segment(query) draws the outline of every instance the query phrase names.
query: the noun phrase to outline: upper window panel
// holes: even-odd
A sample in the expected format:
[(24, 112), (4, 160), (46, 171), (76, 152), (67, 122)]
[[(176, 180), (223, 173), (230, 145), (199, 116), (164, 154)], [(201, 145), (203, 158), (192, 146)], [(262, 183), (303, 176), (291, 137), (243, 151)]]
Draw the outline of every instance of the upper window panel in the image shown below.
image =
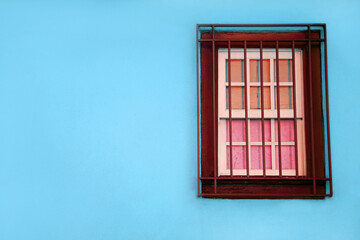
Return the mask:
[(329, 121), (327, 86), (326, 35), (326, 26), (322, 24), (309, 24), (305, 25), (198, 25), (197, 29), (198, 143), (198, 196), (217, 198), (322, 198), (332, 195), (332, 188), (329, 131)]

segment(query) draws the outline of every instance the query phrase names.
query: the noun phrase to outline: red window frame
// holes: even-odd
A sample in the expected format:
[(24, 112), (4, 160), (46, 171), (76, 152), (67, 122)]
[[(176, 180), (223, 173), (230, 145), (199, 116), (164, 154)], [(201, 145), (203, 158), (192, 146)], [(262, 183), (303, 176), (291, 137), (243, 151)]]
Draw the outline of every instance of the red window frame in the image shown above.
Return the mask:
[[(314, 198), (321, 199), (333, 196), (331, 168), (330, 134), (329, 119), (328, 84), (326, 42), (326, 24), (280, 24), (276, 25), (198, 24), (196, 28), (197, 38), (197, 113), (198, 119), (197, 123), (198, 133), (198, 196), (209, 198)], [(280, 48), (291, 48), (293, 52), (295, 48), (301, 48), (305, 54), (303, 59), (305, 133), (307, 168), (307, 176), (281, 176), (281, 167), (279, 176), (267, 176), (264, 171), (264, 176), (233, 176), (217, 176), (218, 162), (217, 150), (218, 146), (218, 131), (216, 122), (218, 115), (217, 82), (218, 48), (243, 48), (246, 56), (246, 49), (255, 48), (276, 48), (276, 54)], [(294, 31), (277, 31), (276, 28), (294, 29)], [(257, 31), (238, 30), (242, 28), (247, 29), (252, 28)], [(261, 28), (267, 29), (267, 31), (259, 32)], [(322, 35), (318, 28), (323, 29)], [(221, 28), (230, 29), (235, 30), (222, 30)], [(268, 31), (268, 27), (274, 30)]]

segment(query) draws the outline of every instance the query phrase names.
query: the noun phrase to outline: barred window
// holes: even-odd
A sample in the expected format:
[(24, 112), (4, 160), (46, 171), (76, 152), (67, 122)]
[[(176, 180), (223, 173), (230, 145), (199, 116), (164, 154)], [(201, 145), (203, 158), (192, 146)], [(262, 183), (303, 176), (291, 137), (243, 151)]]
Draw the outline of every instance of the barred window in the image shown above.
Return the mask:
[(332, 195), (332, 190), (328, 112), (326, 48), (326, 27), (323, 23), (307, 25), (197, 25), (198, 89), (198, 186), (199, 196), (229, 198), (322, 198)]

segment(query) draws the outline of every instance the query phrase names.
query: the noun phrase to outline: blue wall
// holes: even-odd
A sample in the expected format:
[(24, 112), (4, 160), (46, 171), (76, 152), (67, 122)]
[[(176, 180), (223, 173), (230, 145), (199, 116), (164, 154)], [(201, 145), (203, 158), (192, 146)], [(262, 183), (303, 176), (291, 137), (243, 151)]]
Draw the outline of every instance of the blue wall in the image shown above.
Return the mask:
[[(227, 239), (232, 237), (246, 239), (360, 239), (360, 163), (357, 150), (359, 146), (359, 108), (352, 103), (359, 103), (359, 48), (360, 28), (359, 2), (353, 1), (255, 1), (216, 0), (191, 1), (88, 1), (44, 2), (46, 1), (1, 1), (0, 6), (0, 240), (111, 239)], [(196, 197), (196, 92), (195, 27), (196, 23), (307, 23), (323, 22), (328, 24), (328, 53), (331, 135), (333, 163), (334, 197), (323, 200), (209, 200)]]

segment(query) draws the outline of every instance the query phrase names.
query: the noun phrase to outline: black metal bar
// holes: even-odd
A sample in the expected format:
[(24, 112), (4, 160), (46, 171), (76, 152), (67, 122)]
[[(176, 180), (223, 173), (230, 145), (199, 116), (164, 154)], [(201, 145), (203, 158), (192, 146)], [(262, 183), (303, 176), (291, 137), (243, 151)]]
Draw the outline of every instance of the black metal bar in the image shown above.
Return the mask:
[(281, 126), (280, 119), (281, 121), (280, 114), (280, 93), (279, 74), (279, 52), (278, 41), (276, 41), (276, 73), (277, 91), (277, 110), (278, 128), (278, 146), (279, 164), (279, 175), (281, 178), (282, 174), (282, 167), (281, 150)]
[(244, 77), (245, 97), (244, 95), (245, 103), (245, 118), (246, 136), (246, 163), (247, 173), (247, 177), (249, 177), (249, 154), (250, 147), (248, 137), (249, 139), (248, 116), (248, 103), (247, 98), (248, 94), (247, 89), (247, 42), (245, 39), (244, 44)]
[(262, 144), (263, 164), (263, 176), (265, 179), (266, 173), (265, 173), (266, 171), (265, 150), (265, 139), (264, 120), (264, 108), (265, 108), (264, 104), (264, 100), (263, 73), (263, 56), (262, 41), (260, 41), (260, 76), (261, 94), (261, 115), (262, 133)]
[(200, 27), (213, 27), (211, 26), (218, 27), (280, 27), (285, 26), (289, 27), (294, 26), (301, 26), (305, 27), (310, 26), (323, 26), (327, 24), (323, 23), (314, 23), (310, 24), (306, 23), (301, 24), (295, 23), (297, 24), (196, 24)]
[[(300, 180), (298, 181), (304, 180), (313, 181), (313, 178), (305, 177), (287, 176), (277, 177), (279, 176), (268, 176), (267, 175), (266, 180), (290, 180), (288, 181), (295, 180)], [(216, 178), (219, 180), (224, 179), (243, 180), (263, 180), (265, 179), (261, 176), (249, 176), (251, 177), (243, 176), (235, 176), (231, 177), (225, 176), (220, 176)], [(330, 178), (315, 178), (315, 180), (319, 181), (323, 180), (324, 181), (328, 181), (332, 179)], [(213, 177), (202, 177), (199, 179), (204, 180), (212, 180), (215, 178)]]
[(230, 194), (225, 194), (221, 193), (219, 194), (201, 194), (201, 196), (208, 197), (248, 197), (265, 198), (269, 197), (280, 198), (302, 198), (323, 197), (331, 197), (331, 195), (329, 194), (313, 194), (309, 195), (303, 194), (249, 194), (251, 193), (245, 194), (234, 194), (236, 193)]
[[(312, 93), (313, 95), (312, 86), (312, 78), (311, 71), (312, 73), (311, 66), (311, 42), (309, 39), (308, 44), (308, 68), (309, 86), (309, 90), (310, 94), (309, 98), (310, 104), (310, 122), (311, 128), (312, 130), (314, 126), (313, 121), (313, 100)], [(314, 143), (315, 145), (314, 135), (313, 131), (311, 131), (312, 155), (312, 160), (311, 158), (312, 163), (312, 167), (313, 187), (313, 191), (315, 195), (317, 191), (317, 189), (316, 191), (315, 168), (315, 150)], [(311, 34), (310, 26), (309, 24), (308, 29), (308, 36), (310, 39), (310, 32)]]
[(230, 175), (232, 178), (233, 174), (233, 165), (232, 146), (232, 116), (231, 93), (231, 87), (232, 89), (231, 82), (231, 43), (232, 42), (228, 41), (228, 80), (229, 88), (228, 86), (229, 96), (229, 131), (230, 149)]
[[(307, 42), (309, 39), (307, 39), (303, 38), (305, 39), (262, 39), (263, 42), (274, 42), (276, 41), (281, 42), (289, 42), (293, 41), (298, 42)], [(213, 42), (211, 41), (220, 42), (226, 42), (230, 40), (226, 39), (199, 39), (200, 42)], [(242, 42), (245, 40), (243, 39), (231, 39), (232, 42)], [(260, 40), (258, 39), (248, 39), (245, 41), (252, 42), (257, 42)], [(326, 41), (326, 39), (310, 39), (311, 41)]]
[(198, 195), (202, 194), (201, 193), (200, 188), (200, 109), (199, 90), (199, 50), (198, 31), (198, 24), (196, 27), (196, 39), (197, 39), (196, 43), (196, 47), (197, 71), (197, 167), (198, 185), (197, 183)]
[[(326, 39), (324, 44), (325, 64), (325, 81), (326, 101), (326, 110), (327, 126), (328, 148), (329, 162), (328, 160), (329, 165), (329, 169), (330, 187), (330, 196), (334, 195), (333, 194), (332, 177), (331, 157), (331, 153), (330, 134), (330, 126), (329, 109), (328, 82), (328, 75), (327, 56), (327, 43)], [(324, 38), (327, 39), (326, 26), (325, 24), (324, 27)]]
[(298, 177), (298, 143), (297, 134), (298, 136), (297, 129), (297, 113), (296, 90), (296, 73), (295, 68), (296, 70), (295, 59), (295, 43), (296, 42), (292, 41), (292, 69), (293, 87), (293, 100), (294, 118), (294, 124), (295, 150), (295, 165), (296, 177)]

